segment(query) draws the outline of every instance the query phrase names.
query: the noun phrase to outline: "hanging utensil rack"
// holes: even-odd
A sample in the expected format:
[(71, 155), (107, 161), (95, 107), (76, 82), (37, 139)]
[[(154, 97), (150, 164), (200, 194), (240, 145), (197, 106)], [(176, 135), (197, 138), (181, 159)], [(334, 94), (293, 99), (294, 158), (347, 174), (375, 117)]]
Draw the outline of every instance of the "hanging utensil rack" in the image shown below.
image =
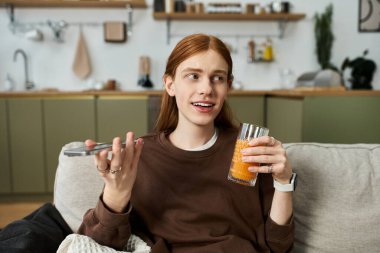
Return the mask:
[[(119, 1), (74, 1), (38, 1), (10, 0), (0, 0), (0, 7), (5, 7), (7, 11), (9, 18), (10, 22), (10, 26), (9, 26), (13, 33), (18, 29), (25, 30), (32, 29), (43, 26), (49, 26), (48, 21), (34, 22), (25, 22), (23, 23), (17, 22), (15, 14), (15, 8), (18, 7), (22, 8), (39, 7), (71, 7), (75, 8), (94, 7), (124, 8), (126, 9), (127, 15), (127, 26), (128, 36), (132, 36), (133, 26), (133, 12), (134, 8), (147, 8), (145, 0)], [(69, 26), (81, 26), (98, 27), (103, 26), (103, 23), (97, 22), (65, 22)]]

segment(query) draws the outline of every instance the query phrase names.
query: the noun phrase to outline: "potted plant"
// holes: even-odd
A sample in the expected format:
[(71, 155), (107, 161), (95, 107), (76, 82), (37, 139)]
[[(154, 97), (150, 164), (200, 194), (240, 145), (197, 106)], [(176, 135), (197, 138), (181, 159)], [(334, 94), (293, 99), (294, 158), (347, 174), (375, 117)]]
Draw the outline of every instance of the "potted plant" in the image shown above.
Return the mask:
[(332, 48), (334, 40), (334, 35), (332, 29), (333, 7), (332, 3), (326, 7), (324, 12), (320, 14), (316, 13), (314, 17), (315, 22), (314, 27), (316, 45), (316, 49), (317, 59), (320, 66), (321, 70), (316, 73), (314, 81), (314, 86), (325, 87), (334, 87), (343, 88), (341, 76), (337, 67), (330, 62), (331, 57), (332, 53)]
[(326, 69), (330, 69), (337, 70), (337, 69), (330, 61), (332, 48), (334, 40), (334, 36), (332, 30), (332, 25), (333, 7), (331, 3), (328, 7), (327, 5), (325, 12), (320, 14), (316, 13), (314, 17), (315, 21), (314, 29), (316, 42), (316, 50), (317, 58), (322, 70)]

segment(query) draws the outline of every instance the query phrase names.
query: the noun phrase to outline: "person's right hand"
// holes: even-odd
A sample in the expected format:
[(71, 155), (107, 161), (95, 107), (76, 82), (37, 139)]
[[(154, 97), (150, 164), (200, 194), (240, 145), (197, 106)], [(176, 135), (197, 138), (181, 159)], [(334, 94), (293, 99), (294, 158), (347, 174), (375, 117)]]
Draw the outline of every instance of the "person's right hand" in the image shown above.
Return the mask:
[[(109, 161), (108, 156), (109, 150), (104, 150), (95, 155), (95, 161), (97, 168), (105, 183), (103, 194), (103, 203), (112, 211), (118, 213), (125, 212), (130, 199), (133, 186), (136, 178), (138, 162), (143, 146), (143, 141), (140, 137), (137, 141), (135, 145), (134, 140), (134, 133), (128, 132), (126, 135), (126, 144), (125, 148), (122, 148), (121, 138), (117, 137), (113, 139), (112, 151), (112, 157)], [(92, 140), (86, 140), (86, 146), (91, 146), (97, 143)]]

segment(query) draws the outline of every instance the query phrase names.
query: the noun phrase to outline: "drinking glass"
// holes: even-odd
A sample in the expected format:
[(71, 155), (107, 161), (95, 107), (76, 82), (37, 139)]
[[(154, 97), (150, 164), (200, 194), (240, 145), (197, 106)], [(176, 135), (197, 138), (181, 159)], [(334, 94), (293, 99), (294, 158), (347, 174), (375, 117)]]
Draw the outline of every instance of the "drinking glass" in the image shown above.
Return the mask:
[(269, 132), (269, 129), (264, 127), (248, 123), (242, 123), (239, 129), (239, 133), (236, 141), (235, 146), (234, 152), (228, 176), (228, 179), (234, 182), (245, 185), (250, 186), (255, 186), (257, 177), (257, 173), (251, 172), (248, 169), (248, 167), (256, 165), (253, 163), (247, 163), (242, 161), (242, 156), (241, 150), (249, 147), (248, 142), (254, 138), (263, 136), (267, 136)]

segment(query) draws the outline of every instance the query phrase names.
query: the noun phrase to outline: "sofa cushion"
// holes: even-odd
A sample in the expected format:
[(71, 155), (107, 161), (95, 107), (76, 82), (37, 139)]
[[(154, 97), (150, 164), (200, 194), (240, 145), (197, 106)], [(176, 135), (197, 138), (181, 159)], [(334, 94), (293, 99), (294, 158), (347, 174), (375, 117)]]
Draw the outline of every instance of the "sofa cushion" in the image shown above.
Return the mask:
[(63, 150), (76, 147), (83, 146), (84, 142), (73, 142), (64, 146), (59, 156), (59, 162), (56, 174), (54, 188), (54, 204), (70, 227), (75, 233), (83, 220), (83, 216), (88, 209), (95, 207), (99, 196), (103, 188), (103, 182), (96, 168), (93, 156), (68, 157), (63, 154)]
[(380, 144), (353, 144), (349, 145), (306, 143), (294, 143), (285, 145), (289, 158), (294, 170), (298, 175), (298, 185), (294, 197), (294, 203), (296, 230), (295, 241), (295, 252), (319, 253), (324, 252), (378, 252), (380, 246)]

